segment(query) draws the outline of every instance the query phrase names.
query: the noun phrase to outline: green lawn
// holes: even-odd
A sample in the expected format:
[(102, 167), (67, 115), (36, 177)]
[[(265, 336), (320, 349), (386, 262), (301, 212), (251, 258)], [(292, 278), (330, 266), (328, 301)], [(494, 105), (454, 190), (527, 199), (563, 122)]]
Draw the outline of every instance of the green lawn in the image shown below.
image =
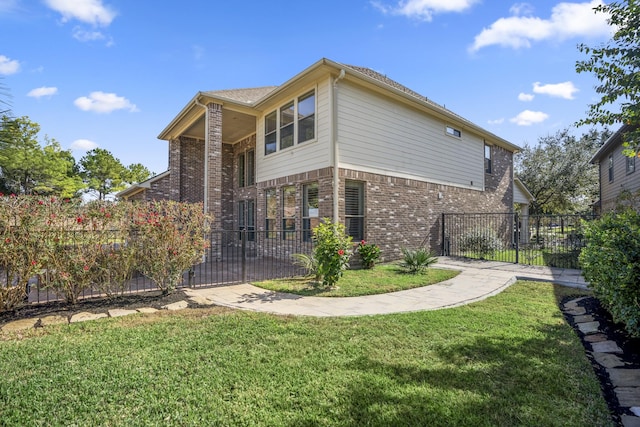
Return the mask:
[(519, 282), (495, 297), (463, 307), (435, 311), (381, 316), (338, 318), (298, 318), (216, 308), (123, 317), (34, 330), (21, 336), (6, 336), (0, 343), (0, 425), (211, 426), (215, 425), (248, 426), (426, 426), (611, 426), (607, 408), (582, 345), (558, 309), (557, 298), (577, 291), (543, 283)]
[(459, 271), (445, 269), (431, 268), (427, 269), (424, 274), (409, 274), (405, 272), (396, 264), (383, 264), (367, 270), (346, 270), (335, 288), (324, 288), (320, 283), (316, 283), (312, 277), (297, 277), (285, 279), (266, 280), (251, 283), (256, 286), (274, 291), (285, 292), (306, 296), (347, 297), (386, 293), (425, 286), (444, 281), (459, 275)]

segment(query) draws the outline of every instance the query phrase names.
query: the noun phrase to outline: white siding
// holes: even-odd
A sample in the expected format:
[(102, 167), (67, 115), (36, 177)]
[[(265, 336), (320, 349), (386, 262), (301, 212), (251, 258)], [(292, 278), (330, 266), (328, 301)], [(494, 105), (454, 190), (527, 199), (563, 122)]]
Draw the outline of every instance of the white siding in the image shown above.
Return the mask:
[[(339, 115), (338, 122), (338, 133), (340, 160), (340, 166), (413, 178), (433, 182), (460, 186), (482, 190), (484, 185), (484, 142), (480, 137), (473, 135), (454, 123), (446, 123), (380, 95), (366, 91), (346, 82), (339, 82), (337, 99)], [(448, 124), (461, 131), (463, 137), (457, 138), (445, 135), (445, 126)]]
[[(274, 179), (285, 176), (323, 168), (331, 165), (331, 124), (330, 91), (329, 78), (319, 82), (316, 89), (316, 139), (299, 144), (281, 151), (264, 156), (264, 115), (257, 120), (256, 160), (256, 178), (258, 182)], [(309, 88), (301, 92), (295, 96), (303, 95)], [(274, 109), (282, 106), (277, 104)], [(273, 109), (269, 109), (266, 113), (273, 111)]]

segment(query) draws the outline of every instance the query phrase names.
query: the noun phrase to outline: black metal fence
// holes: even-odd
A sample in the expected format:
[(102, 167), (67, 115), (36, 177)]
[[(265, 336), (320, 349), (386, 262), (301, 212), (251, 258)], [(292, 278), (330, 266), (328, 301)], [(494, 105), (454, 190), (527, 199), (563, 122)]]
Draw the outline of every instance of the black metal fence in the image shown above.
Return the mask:
[(441, 255), (500, 261), (523, 264), (579, 269), (578, 256), (586, 243), (583, 233), (584, 221), (594, 220), (593, 215), (521, 215), (517, 213), (470, 213), (466, 214), (442, 214)]
[[(177, 287), (206, 287), (297, 276), (305, 273), (304, 268), (296, 264), (292, 255), (298, 253), (311, 254), (313, 246), (309, 231), (268, 231), (235, 230), (231, 231), (212, 231), (208, 237), (210, 243), (201, 262), (195, 265), (183, 274), (182, 282)], [(63, 299), (61, 295), (55, 293), (47, 281), (47, 274), (41, 274), (31, 279), (28, 294), (28, 301), (34, 303), (48, 302)], [(128, 281), (122, 293), (127, 294), (158, 289), (155, 284), (139, 272), (134, 272), (132, 279)], [(80, 298), (87, 298), (105, 296), (100, 290), (90, 288), (83, 291)], [(9, 278), (0, 273), (0, 286), (5, 286)]]

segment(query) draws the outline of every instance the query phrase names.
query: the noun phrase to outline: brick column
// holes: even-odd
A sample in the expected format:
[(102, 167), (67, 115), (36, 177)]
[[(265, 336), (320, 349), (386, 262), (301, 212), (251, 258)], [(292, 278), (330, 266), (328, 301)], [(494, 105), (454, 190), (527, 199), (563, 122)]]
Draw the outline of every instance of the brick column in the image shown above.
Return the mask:
[(208, 194), (206, 194), (208, 205), (208, 212), (214, 216), (214, 229), (221, 229), (222, 221), (222, 201), (221, 199), (222, 191), (222, 106), (223, 105), (212, 103), (207, 105), (207, 109), (209, 128), (206, 130), (208, 139), (208, 149), (205, 153), (208, 170), (208, 176), (206, 177), (208, 184)]
[(170, 172), (169, 181), (169, 196), (170, 200), (179, 201), (181, 200), (180, 187), (181, 189), (181, 179), (180, 181), (181, 173), (180, 167), (181, 149), (181, 142), (179, 138), (178, 139), (169, 140), (169, 168)]

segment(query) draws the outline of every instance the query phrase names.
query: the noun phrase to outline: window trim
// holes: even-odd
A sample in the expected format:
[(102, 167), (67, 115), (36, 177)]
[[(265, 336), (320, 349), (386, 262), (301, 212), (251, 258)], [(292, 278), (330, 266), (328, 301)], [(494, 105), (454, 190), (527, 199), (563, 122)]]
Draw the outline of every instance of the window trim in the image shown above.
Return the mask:
[(613, 182), (614, 180), (614, 167), (613, 154), (610, 154), (608, 157), (608, 174), (609, 182)]
[[(489, 144), (485, 143), (484, 146), (484, 163), (485, 173), (487, 174), (491, 174), (493, 170), (492, 168), (493, 164), (492, 165), (493, 153), (492, 146)], [(489, 156), (487, 158), (487, 149), (488, 151)]]
[[(300, 95), (294, 97), (268, 113), (264, 117), (264, 125), (263, 130), (264, 142), (264, 156), (292, 149), (301, 144), (316, 140), (318, 136), (317, 118), (318, 106), (318, 93), (317, 86), (302, 92)], [(313, 116), (313, 137), (300, 141), (300, 123), (304, 120)], [(303, 117), (299, 117), (299, 102), (305, 100), (313, 95), (313, 113), (307, 115)], [(287, 128), (293, 125), (292, 144), (285, 147), (282, 147), (282, 130)], [(292, 122), (282, 125), (282, 114), (293, 102), (293, 115)], [(269, 130), (267, 126), (270, 117), (275, 117), (275, 124), (274, 129)], [(275, 138), (275, 144), (274, 148), (268, 149), (268, 142), (269, 138)], [(269, 144), (274, 145), (273, 139)]]
[(462, 139), (462, 132), (458, 129), (450, 125), (446, 125), (445, 128), (445, 135), (458, 139)]
[(634, 173), (636, 169), (636, 157), (631, 157), (627, 156), (626, 159), (626, 174), (628, 175)]
[[(366, 186), (364, 181), (350, 180), (345, 180), (345, 203), (344, 218), (347, 234), (352, 236), (357, 241), (365, 239), (365, 220), (366, 216), (365, 197)], [(359, 193), (358, 208), (359, 213), (356, 215), (351, 215), (347, 213), (347, 187), (357, 185)], [(361, 235), (356, 236), (352, 234), (348, 226), (348, 219), (358, 219), (359, 225), (359, 231)]]
[(243, 152), (238, 154), (237, 159), (238, 171), (237, 169), (238, 187), (241, 188), (245, 187), (246, 181), (245, 177), (246, 171), (246, 159), (245, 152)]

